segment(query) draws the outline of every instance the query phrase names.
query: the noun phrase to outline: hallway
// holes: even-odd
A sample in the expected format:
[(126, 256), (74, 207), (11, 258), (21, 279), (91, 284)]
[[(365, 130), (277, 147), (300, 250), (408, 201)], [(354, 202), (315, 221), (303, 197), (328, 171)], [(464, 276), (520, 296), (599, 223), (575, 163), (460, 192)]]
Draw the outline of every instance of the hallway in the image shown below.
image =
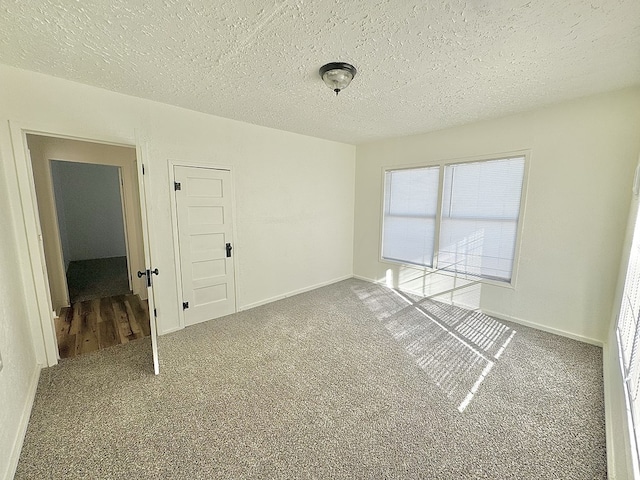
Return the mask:
[(66, 273), (70, 303), (74, 303), (99, 298), (126, 294), (131, 293), (129, 285), (126, 256), (71, 261)]

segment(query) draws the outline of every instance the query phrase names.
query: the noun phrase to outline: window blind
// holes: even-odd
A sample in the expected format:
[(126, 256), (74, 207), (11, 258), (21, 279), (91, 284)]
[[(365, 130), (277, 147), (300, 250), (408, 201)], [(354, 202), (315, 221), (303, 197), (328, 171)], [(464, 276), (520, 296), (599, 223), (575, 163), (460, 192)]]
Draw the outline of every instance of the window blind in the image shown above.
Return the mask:
[(439, 269), (503, 281), (510, 281), (512, 277), (525, 162), (524, 156), (497, 160), (446, 165), (444, 171), (442, 211), (437, 264)]
[(439, 167), (430, 167), (425, 168), (385, 171), (385, 189), (383, 223), (382, 258), (431, 267), (433, 266), (434, 241), (435, 238), (439, 180)]

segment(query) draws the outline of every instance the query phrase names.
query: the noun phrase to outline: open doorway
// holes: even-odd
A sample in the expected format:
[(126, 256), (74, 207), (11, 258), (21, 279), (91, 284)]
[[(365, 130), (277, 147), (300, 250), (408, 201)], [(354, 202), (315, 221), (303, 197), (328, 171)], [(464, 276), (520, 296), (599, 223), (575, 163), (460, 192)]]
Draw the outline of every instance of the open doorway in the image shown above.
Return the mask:
[(149, 311), (146, 299), (146, 282), (137, 276), (137, 271), (145, 271), (144, 250), (136, 165), (136, 152), (134, 148), (44, 136), (27, 134), (27, 142), (30, 152), (38, 211), (42, 232), (42, 239), (59, 353), (59, 358), (67, 358), (141, 338), (150, 334)]
[(127, 265), (127, 247), (122, 200), (120, 167), (107, 165), (63, 161), (50, 159), (50, 164), (55, 203), (69, 298), (70, 303), (117, 295), (132, 293)]

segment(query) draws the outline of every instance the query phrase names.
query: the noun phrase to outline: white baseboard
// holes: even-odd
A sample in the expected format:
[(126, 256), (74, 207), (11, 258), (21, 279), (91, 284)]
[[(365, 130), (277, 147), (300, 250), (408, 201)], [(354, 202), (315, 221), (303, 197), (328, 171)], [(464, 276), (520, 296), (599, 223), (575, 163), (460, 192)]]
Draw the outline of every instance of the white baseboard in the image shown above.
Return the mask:
[(244, 305), (238, 308), (238, 312), (247, 310), (263, 305), (276, 301), (280, 300), (303, 293), (348, 279), (353, 278), (353, 275), (350, 274), (334, 279), (324, 282), (319, 283), (314, 285), (291, 291), (287, 293), (259, 301)]
[(604, 343), (599, 340), (569, 332), (559, 329), (543, 325), (530, 321), (508, 315), (503, 314), (489, 310), (481, 309), (481, 311), (487, 315), (503, 320), (511, 322), (539, 330), (575, 340), (600, 347), (603, 347)]
[(354, 274), (352, 277), (353, 278), (365, 281), (372, 283), (378, 284), (385, 285), (385, 283), (381, 281), (366, 277)]
[(166, 335), (174, 332), (179, 331), (184, 329), (184, 327), (182, 327), (178, 326), (178, 327), (171, 328), (166, 330), (160, 331), (157, 332), (157, 335), (160, 336)]
[[(599, 340), (569, 332), (559, 329), (542, 325), (534, 322), (493, 311), (463, 304), (456, 301), (455, 305), (463, 308), (467, 308), (471, 310), (478, 310), (488, 315), (496, 318), (500, 320), (504, 320), (532, 328), (572, 339), (597, 346), (603, 347), (604, 343)], [(353, 278), (385, 286), (386, 282), (365, 277), (358, 275), (354, 275)], [(418, 295), (423, 295), (422, 292), (416, 291), (409, 289), (399, 289), (399, 290)]]
[(31, 413), (36, 393), (42, 367), (38, 364), (34, 371), (30, 382), (24, 407), (22, 412), (13, 444), (9, 457), (8, 467), (3, 478), (7, 480), (13, 479), (17, 468)]

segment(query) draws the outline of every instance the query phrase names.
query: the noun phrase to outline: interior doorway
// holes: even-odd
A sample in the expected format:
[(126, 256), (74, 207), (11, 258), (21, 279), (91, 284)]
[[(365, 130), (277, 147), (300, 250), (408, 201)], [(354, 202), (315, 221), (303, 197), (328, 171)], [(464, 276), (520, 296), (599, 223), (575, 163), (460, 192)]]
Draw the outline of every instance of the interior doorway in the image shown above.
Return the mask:
[(128, 271), (127, 244), (125, 232), (121, 171), (118, 166), (63, 161), (50, 159), (54, 198), (70, 303), (104, 297), (132, 293)]
[(68, 358), (151, 335), (146, 281), (137, 276), (138, 271), (145, 271), (145, 260), (140, 201), (138, 187), (135, 148), (111, 145), (31, 134), (27, 134), (38, 214), (42, 232), (42, 238), (59, 358)]

